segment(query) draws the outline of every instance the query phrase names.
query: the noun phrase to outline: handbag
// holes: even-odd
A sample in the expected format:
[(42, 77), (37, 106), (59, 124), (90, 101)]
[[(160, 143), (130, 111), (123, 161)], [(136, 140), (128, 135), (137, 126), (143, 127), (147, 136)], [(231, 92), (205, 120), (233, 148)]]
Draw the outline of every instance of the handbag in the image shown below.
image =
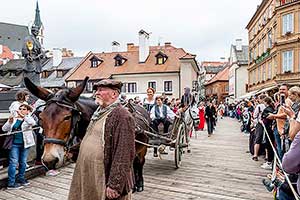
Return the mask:
[(8, 135), (7, 137), (6, 135), (2, 148), (5, 149), (10, 150), (12, 146), (13, 142), (13, 135)]

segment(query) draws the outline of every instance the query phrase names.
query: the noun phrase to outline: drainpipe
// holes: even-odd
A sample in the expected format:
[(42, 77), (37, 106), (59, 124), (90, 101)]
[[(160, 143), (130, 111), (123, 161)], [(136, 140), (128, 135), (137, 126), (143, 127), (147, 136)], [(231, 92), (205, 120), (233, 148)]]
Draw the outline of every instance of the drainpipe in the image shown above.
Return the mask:
[(180, 71), (178, 75), (179, 75), (179, 97), (177, 98), (181, 98), (181, 76)]

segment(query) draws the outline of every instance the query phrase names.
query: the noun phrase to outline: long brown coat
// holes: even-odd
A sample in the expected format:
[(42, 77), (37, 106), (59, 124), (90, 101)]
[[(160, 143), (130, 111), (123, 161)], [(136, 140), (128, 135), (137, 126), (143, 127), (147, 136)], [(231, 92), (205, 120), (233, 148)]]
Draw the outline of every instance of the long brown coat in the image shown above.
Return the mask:
[[(103, 190), (99, 188), (109, 187), (115, 190), (121, 195), (118, 200), (128, 199), (127, 195), (133, 187), (132, 172), (132, 165), (135, 154), (135, 125), (134, 120), (130, 113), (121, 106), (116, 106), (109, 114), (105, 114), (105, 125), (103, 122), (102, 124), (103, 118), (96, 119), (90, 123), (86, 136), (83, 140), (84, 144), (82, 144), (85, 149), (80, 149), (79, 159), (78, 159), (71, 186), (69, 197), (69, 199), (75, 199), (79, 197), (85, 196), (84, 199), (92, 193), (99, 197), (103, 195)], [(104, 142), (104, 152), (99, 144)], [(103, 137), (103, 142), (99, 141), (101, 134)], [(94, 148), (98, 148), (101, 152), (97, 153)], [(104, 187), (100, 187), (101, 181), (104, 185), (104, 180), (105, 182)], [(86, 183), (87, 182), (94, 185), (87, 186)], [(97, 171), (96, 163), (98, 163), (99, 167)], [(104, 126), (104, 136), (103, 133), (103, 124)], [(103, 182), (100, 180), (103, 176)], [(90, 140), (92, 136), (94, 139)], [(103, 170), (105, 174), (102, 175)]]
[(105, 175), (106, 185), (115, 190), (119, 192), (120, 194), (125, 195), (133, 188), (132, 171), (132, 166), (135, 155), (135, 123), (133, 118), (131, 114), (124, 108), (120, 105), (111, 112), (108, 116), (105, 126), (105, 134), (104, 138), (105, 142), (104, 157)]

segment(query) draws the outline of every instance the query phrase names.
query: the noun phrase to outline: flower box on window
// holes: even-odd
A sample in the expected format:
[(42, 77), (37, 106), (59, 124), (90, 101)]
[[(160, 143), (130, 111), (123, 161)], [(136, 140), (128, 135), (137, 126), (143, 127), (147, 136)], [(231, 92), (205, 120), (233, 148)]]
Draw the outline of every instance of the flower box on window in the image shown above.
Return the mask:
[(288, 74), (292, 73), (291, 70), (287, 70), (289, 71), (284, 71), (284, 74)]
[(288, 31), (284, 34), (287, 36), (291, 35), (292, 32), (290, 31)]

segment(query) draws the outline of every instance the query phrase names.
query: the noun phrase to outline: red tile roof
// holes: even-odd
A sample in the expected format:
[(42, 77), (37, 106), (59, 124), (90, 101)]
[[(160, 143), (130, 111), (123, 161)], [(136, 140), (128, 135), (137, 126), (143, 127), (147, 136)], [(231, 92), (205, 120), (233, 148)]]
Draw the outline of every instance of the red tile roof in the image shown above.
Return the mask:
[(225, 65), (227, 62), (212, 61), (203, 61), (201, 64), (201, 66), (206, 66), (217, 67)]
[[(160, 46), (150, 46), (150, 53), (145, 63), (139, 63), (139, 47), (132, 44), (128, 45), (128, 51), (124, 52), (97, 53), (90, 52), (79, 65), (74, 71), (65, 81), (70, 81), (83, 80), (85, 76), (89, 76), (91, 80), (97, 80), (111, 77), (112, 75), (129, 74), (154, 73), (169, 72), (180, 72), (180, 59), (193, 59), (196, 57), (192, 54), (188, 54), (181, 48), (177, 48), (170, 45)], [(164, 64), (158, 65), (156, 63), (156, 59), (155, 55), (161, 51), (169, 57)], [(114, 57), (118, 54), (127, 59), (123, 65), (119, 66), (115, 66), (115, 62)], [(96, 56), (103, 61), (98, 67), (92, 68), (90, 60), (93, 56)]]
[(0, 53), (0, 65), (4, 64), (3, 63), (2, 59), (6, 59), (11, 60), (14, 58), (14, 55), (11, 51), (7, 46), (4, 46), (0, 45), (0, 48), (2, 48), (2, 53)]
[(196, 55), (188, 53), (185, 54), (185, 55), (180, 58), (181, 59), (195, 59)]
[(2, 46), (2, 55), (0, 52), (0, 58), (5, 59), (5, 58), (12, 59), (14, 58), (14, 55), (11, 51), (7, 46)]
[(220, 81), (227, 81), (229, 80), (228, 75), (229, 77), (229, 66), (226, 66), (224, 69), (214, 76), (211, 80), (206, 83), (206, 85), (209, 85), (215, 82)]

